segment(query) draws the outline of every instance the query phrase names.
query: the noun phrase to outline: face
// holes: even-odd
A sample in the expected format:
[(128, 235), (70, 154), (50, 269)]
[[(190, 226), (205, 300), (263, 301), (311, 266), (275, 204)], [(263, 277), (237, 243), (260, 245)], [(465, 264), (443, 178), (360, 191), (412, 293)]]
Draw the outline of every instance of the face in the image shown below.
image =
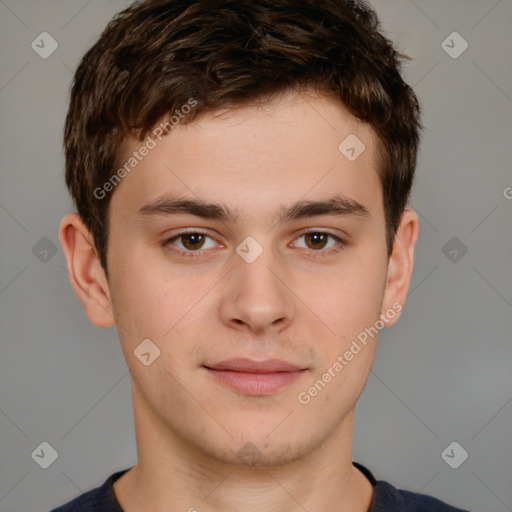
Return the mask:
[[(116, 187), (111, 201), (108, 255), (108, 294), (134, 387), (134, 415), (142, 417), (170, 443), (191, 447), (208, 457), (237, 464), (248, 450), (260, 464), (272, 465), (290, 461), (316, 449), (335, 432), (349, 431), (355, 404), (365, 384), (374, 357), (382, 313), (392, 322), (399, 310), (391, 292), (383, 302), (388, 268), (382, 192), (376, 169), (378, 161), (373, 131), (359, 123), (338, 103), (325, 97), (289, 93), (267, 104), (207, 115), (188, 125), (175, 126), (168, 137), (153, 137), (156, 144)], [(142, 144), (133, 142), (125, 154), (128, 159)], [(144, 352), (147, 365), (135, 356)], [(350, 135), (349, 144), (341, 144)]]

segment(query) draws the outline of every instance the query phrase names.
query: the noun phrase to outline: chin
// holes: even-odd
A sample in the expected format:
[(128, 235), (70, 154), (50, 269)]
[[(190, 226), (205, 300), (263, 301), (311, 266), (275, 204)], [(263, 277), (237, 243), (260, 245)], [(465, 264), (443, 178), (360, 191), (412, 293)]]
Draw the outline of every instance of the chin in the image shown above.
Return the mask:
[(233, 437), (224, 446), (209, 445), (208, 455), (223, 463), (237, 466), (241, 468), (263, 469), (282, 466), (301, 459), (314, 451), (317, 444), (312, 440), (306, 442), (293, 439), (292, 433), (284, 431), (278, 436), (276, 432), (269, 435), (269, 430), (255, 432), (253, 428), (250, 434), (246, 431), (243, 435), (236, 435), (232, 431)]

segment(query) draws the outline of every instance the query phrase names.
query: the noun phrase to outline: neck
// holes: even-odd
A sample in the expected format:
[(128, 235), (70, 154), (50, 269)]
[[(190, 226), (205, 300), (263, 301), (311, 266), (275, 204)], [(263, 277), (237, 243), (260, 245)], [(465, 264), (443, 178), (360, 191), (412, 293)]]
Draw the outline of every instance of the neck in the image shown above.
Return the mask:
[(195, 512), (248, 512), (264, 510), (268, 512), (290, 512), (298, 510), (331, 510), (357, 512), (367, 512), (370, 506), (373, 490), (371, 484), (361, 472), (352, 465), (352, 437), (354, 409), (335, 427), (330, 437), (314, 450), (306, 452), (285, 464), (248, 466), (231, 464), (216, 458), (163, 425), (151, 412), (133, 386), (135, 425), (139, 458), (137, 465), (115, 482), (114, 491), (124, 512), (140, 512), (147, 510), (158, 512), (180, 511)]

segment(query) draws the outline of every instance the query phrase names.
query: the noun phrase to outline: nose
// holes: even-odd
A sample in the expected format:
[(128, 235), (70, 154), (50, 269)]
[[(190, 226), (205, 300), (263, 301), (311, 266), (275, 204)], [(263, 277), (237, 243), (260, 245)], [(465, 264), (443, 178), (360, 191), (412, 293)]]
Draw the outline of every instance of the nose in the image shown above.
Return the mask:
[(232, 328), (255, 333), (270, 332), (279, 332), (285, 329), (292, 322), (296, 309), (291, 278), (271, 250), (264, 250), (260, 256), (250, 263), (235, 255), (240, 260), (235, 262), (235, 266), (226, 277), (225, 284), (222, 294), (220, 308), (220, 314), (224, 323)]

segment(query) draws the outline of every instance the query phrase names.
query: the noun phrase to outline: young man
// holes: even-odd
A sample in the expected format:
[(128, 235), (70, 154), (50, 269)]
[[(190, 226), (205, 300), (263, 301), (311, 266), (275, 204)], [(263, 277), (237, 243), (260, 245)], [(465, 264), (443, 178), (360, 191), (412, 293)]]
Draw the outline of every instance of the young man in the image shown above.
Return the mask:
[(159, 0), (136, 3), (118, 15), (83, 59), (76, 73), (65, 130), (66, 180), (79, 212), (65, 216), (59, 232), (73, 286), (90, 320), (99, 327), (116, 326), (131, 376), (138, 457), (137, 466), (111, 475), (100, 488), (88, 492), (55, 511), (193, 512), (240, 511), (456, 511), (434, 498), (398, 490), (351, 460), (355, 405), (371, 369), (380, 329), (396, 322), (407, 296), (418, 229), (417, 215), (406, 207), (413, 179), (421, 125), (418, 100), (400, 76), (400, 55), (380, 32), (375, 13), (365, 3), (341, 0), (218, 0)]

